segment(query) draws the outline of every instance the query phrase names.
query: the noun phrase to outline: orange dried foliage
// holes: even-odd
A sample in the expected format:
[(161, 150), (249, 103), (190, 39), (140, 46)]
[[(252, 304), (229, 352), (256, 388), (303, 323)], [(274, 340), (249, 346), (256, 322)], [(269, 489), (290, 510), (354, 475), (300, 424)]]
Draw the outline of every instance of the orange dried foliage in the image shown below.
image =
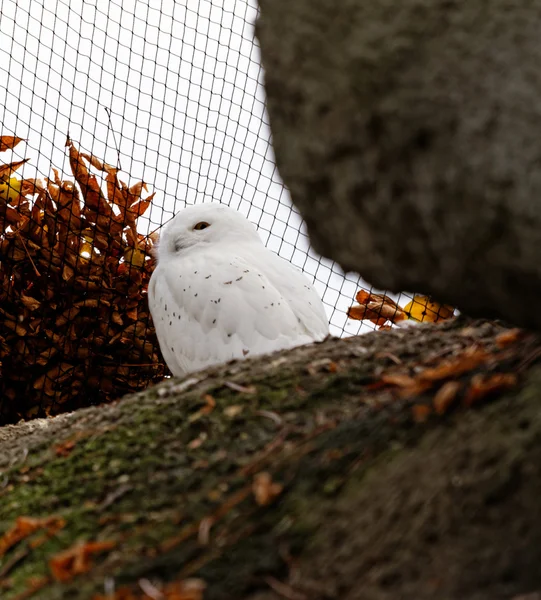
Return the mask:
[(1, 152), (15, 148), (21, 141), (26, 141), (21, 138), (13, 136), (0, 136), (0, 152)]
[(50, 536), (54, 534), (65, 526), (65, 520), (59, 517), (37, 518), (22, 516), (17, 518), (15, 525), (0, 538), (0, 559), (10, 549), (21, 541), (27, 538), (39, 530), (45, 529)]
[[(137, 220), (150, 206), (153, 195), (142, 197), (147, 185), (141, 182), (129, 187), (117, 178), (118, 169), (82, 152), (68, 139), (69, 158), (74, 180), (62, 179), (54, 168), (52, 178), (43, 182), (33, 179), (13, 180), (13, 174), (26, 160), (0, 166), (0, 184), (18, 191), (0, 196), (0, 425), (25, 418), (55, 414), (93, 403), (110, 401), (127, 393), (138, 391), (162, 379), (168, 372), (160, 354), (147, 303), (147, 288), (154, 265), (152, 253), (154, 237), (137, 234)], [(13, 147), (15, 140), (4, 136), (0, 141), (1, 148)], [(103, 190), (91, 169), (105, 173)]]
[(521, 339), (524, 335), (524, 330), (519, 329), (515, 328), (504, 331), (497, 336), (495, 341), (497, 346), (500, 348), (503, 348), (515, 343)]
[(115, 547), (115, 542), (84, 542), (76, 544), (70, 548), (59, 553), (52, 557), (49, 561), (49, 567), (55, 580), (63, 582), (71, 580), (74, 576), (88, 572), (92, 565), (91, 559), (92, 555), (108, 551)]
[(460, 382), (456, 381), (448, 381), (437, 391), (433, 399), (433, 406), (436, 413), (442, 415), (446, 413), (455, 401), (458, 394), (462, 386)]
[(472, 376), (468, 386), (457, 379), (490, 361), (493, 356), (486, 351), (476, 346), (471, 346), (457, 356), (441, 361), (437, 366), (428, 368), (412, 375), (404, 373), (393, 373), (383, 374), (379, 380), (367, 387), (375, 390), (390, 386), (398, 389), (398, 395), (402, 397), (414, 397), (430, 390), (436, 389), (431, 408), (424, 405), (414, 405), (413, 410), (414, 419), (419, 422), (424, 422), (433, 409), (436, 414), (441, 415), (445, 414), (455, 403), (462, 389), (466, 386), (466, 392), (462, 401), (463, 405), (470, 406), (490, 395), (510, 388), (516, 385), (518, 380), (516, 374), (504, 373), (477, 373)]
[(260, 506), (266, 506), (272, 502), (283, 490), (283, 485), (273, 482), (270, 473), (266, 472), (260, 472), (255, 475), (253, 482), (252, 489), (256, 502)]
[(369, 320), (378, 326), (384, 326), (387, 321), (398, 322), (407, 318), (403, 310), (392, 299), (385, 295), (381, 295), (367, 292), (361, 289), (356, 295), (356, 299), (360, 306), (353, 306), (348, 309), (348, 317), (355, 320)]
[(399, 395), (403, 397), (409, 397), (421, 394), (431, 388), (431, 383), (419, 379), (419, 376), (412, 376), (405, 374), (397, 373), (395, 374), (391, 373), (389, 374), (383, 374), (379, 382), (370, 386), (371, 389), (377, 389), (381, 387), (390, 386), (399, 388)]
[(426, 322), (436, 322), (451, 318), (454, 314), (454, 308), (434, 302), (427, 296), (415, 296), (403, 309), (387, 295), (377, 294), (360, 290), (356, 295), (356, 300), (359, 305), (350, 307), (347, 313), (349, 318), (356, 320), (369, 320), (381, 329), (389, 329), (388, 322), (395, 323), (409, 319)]
[(26, 163), (30, 159), (25, 159), (23, 160), (17, 161), (7, 164), (0, 165), (0, 181), (4, 182), (17, 170)]
[(465, 405), (470, 406), (490, 395), (514, 387), (517, 383), (517, 375), (508, 373), (496, 373), (494, 374), (476, 374), (472, 379), (463, 401)]
[(203, 399), (205, 400), (205, 406), (201, 409), (201, 413), (207, 415), (211, 413), (214, 409), (216, 406), (216, 402), (213, 396), (209, 394), (205, 394)]
[(417, 382), (415, 378), (405, 374), (398, 373), (394, 374), (390, 373), (391, 374), (383, 374), (380, 380), (383, 384), (388, 385), (400, 387), (404, 387), (405, 388), (415, 386)]
[(474, 346), (467, 349), (459, 356), (443, 361), (435, 367), (423, 370), (418, 376), (418, 380), (426, 382), (435, 382), (446, 379), (459, 376), (474, 369), (488, 360), (490, 356), (487, 352)]
[(55, 445), (55, 452), (58, 457), (65, 457), (69, 456), (75, 447), (76, 441), (72, 439), (65, 442), (61, 444)]

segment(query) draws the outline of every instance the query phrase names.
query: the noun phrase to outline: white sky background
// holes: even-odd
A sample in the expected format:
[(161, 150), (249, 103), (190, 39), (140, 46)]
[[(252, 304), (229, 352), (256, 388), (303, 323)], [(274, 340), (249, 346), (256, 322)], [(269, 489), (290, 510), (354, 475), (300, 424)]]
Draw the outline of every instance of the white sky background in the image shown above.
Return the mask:
[[(360, 287), (370, 288), (353, 273), (345, 277), (338, 266), (311, 251), (303, 223), (277, 173), (271, 146), (258, 44), (253, 35), (258, 6), (254, 0), (110, 0), (1, 0), (0, 29), (0, 135), (15, 135), (29, 140), (15, 149), (12, 159), (31, 158), (21, 173), (26, 177), (49, 177), (52, 165), (72, 179), (64, 145), (67, 133), (83, 149), (112, 164), (117, 164), (116, 136), (124, 179), (130, 184), (143, 179), (157, 196), (138, 227), (143, 234), (155, 229), (188, 203), (218, 201), (244, 212), (257, 226), (267, 246), (305, 271), (323, 298), (334, 335), (358, 334), (362, 324), (348, 320), (345, 312)], [(9, 151), (0, 157), (4, 161), (12, 160)], [(105, 108), (112, 112), (112, 130)], [(363, 324), (362, 332), (373, 328)]]

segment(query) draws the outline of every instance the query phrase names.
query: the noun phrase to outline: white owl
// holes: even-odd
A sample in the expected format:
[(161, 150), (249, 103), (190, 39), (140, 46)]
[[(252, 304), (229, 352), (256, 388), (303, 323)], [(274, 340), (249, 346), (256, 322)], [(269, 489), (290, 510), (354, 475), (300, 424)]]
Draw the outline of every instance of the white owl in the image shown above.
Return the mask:
[(173, 375), (180, 376), (217, 364), (322, 340), (329, 334), (328, 321), (320, 298), (303, 274), (264, 246), (255, 228), (244, 216), (227, 206), (216, 204), (203, 204), (185, 208), (168, 223), (160, 237), (157, 253), (157, 264), (148, 288), (148, 300), (161, 351)]

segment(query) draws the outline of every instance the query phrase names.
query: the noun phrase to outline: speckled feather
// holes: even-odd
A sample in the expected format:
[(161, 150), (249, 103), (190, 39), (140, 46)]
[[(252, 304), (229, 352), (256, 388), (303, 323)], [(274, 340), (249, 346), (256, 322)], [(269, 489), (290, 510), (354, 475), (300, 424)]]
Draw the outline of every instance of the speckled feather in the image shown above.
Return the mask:
[[(164, 228), (158, 249), (158, 262), (149, 286), (149, 304), (163, 356), (172, 373), (179, 376), (236, 358), (244, 358), (321, 340), (328, 334), (328, 322), (320, 298), (303, 274), (264, 246), (253, 225), (239, 213), (223, 205), (203, 204), (184, 209)], [(196, 223), (208, 223), (203, 230), (193, 230)]]

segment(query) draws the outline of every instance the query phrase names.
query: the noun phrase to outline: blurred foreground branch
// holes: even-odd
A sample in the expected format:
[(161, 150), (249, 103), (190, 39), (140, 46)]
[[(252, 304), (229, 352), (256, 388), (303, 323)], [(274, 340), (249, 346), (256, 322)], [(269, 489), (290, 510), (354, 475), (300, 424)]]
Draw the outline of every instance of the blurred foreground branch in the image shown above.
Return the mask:
[(283, 599), (438, 599), (505, 598), (541, 590), (541, 514), (538, 508), (541, 491), (541, 373), (536, 365), (541, 349), (538, 337), (489, 323), (462, 324), (456, 321), (324, 343), (204, 372), (186, 380), (171, 380), (116, 403), (0, 429), (0, 584), (2, 599), (131, 598), (276, 600)]

